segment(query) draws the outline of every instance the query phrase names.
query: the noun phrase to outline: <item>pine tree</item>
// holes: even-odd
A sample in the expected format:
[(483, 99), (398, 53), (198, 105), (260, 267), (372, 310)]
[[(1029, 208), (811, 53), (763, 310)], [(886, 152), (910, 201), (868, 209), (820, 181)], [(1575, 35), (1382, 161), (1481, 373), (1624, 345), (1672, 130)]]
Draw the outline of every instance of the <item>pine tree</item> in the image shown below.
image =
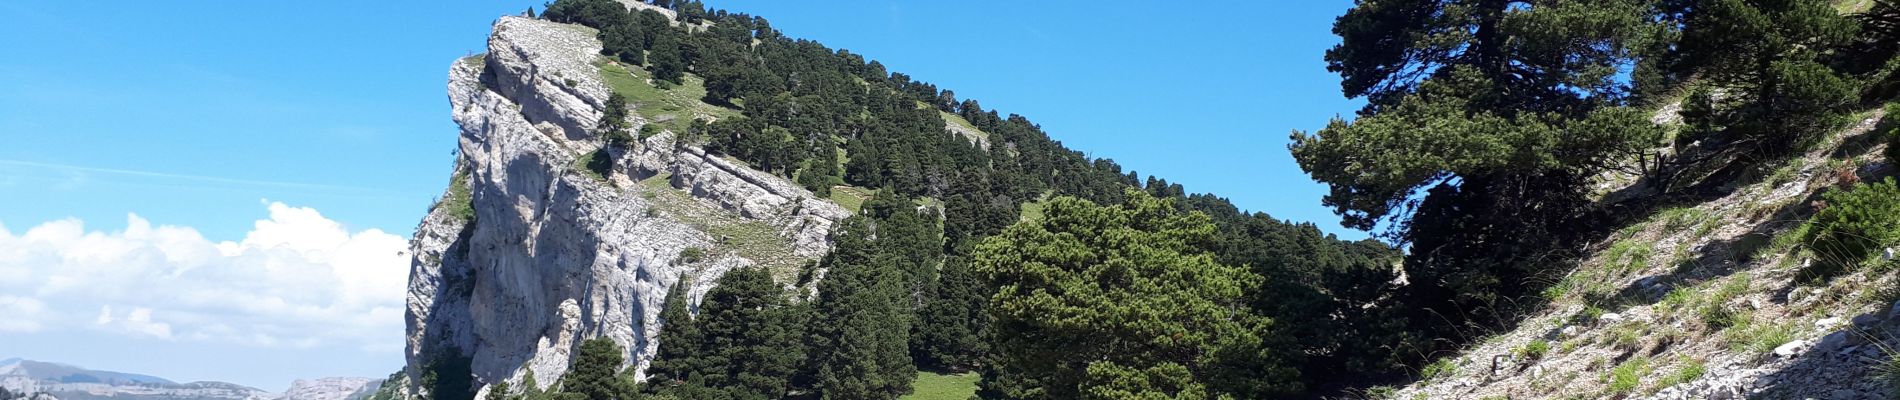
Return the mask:
[(601, 137), (608, 145), (625, 146), (634, 142), (631, 134), (627, 132), (628, 106), (626, 98), (617, 92), (610, 92), (608, 98), (603, 106), (604, 110), (601, 118), (597, 125)]
[(424, 367), (424, 372), (420, 382), (422, 387), (427, 388), (426, 400), (473, 400), (475, 396), (474, 378), (471, 367), (471, 358), (456, 349), (448, 349), (434, 357)]
[(1842, 110), (1853, 102), (1856, 93), (1852, 84), (1820, 61), (1851, 41), (1857, 28), (1853, 21), (1838, 14), (1828, 0), (1751, 1), (1747, 0), (1710, 0), (1699, 2), (1685, 16), (1680, 68), (1695, 70), (1713, 84), (1732, 89), (1718, 107), (1727, 109), (1718, 123), (1724, 127), (1724, 132), (1738, 138), (1736, 147), (1757, 155), (1782, 155), (1791, 152), (1841, 120)]
[(562, 379), (562, 391), (579, 395), (588, 400), (616, 400), (633, 398), (636, 394), (619, 375), (618, 371), (624, 360), (621, 346), (611, 339), (603, 336), (583, 341), (577, 354), (567, 373)]
[(874, 239), (881, 233), (876, 223), (862, 214), (843, 221), (833, 234), (837, 248), (820, 263), (826, 274), (818, 286), (818, 297), (814, 306), (817, 320), (826, 322), (814, 326), (811, 347), (815, 388), (824, 399), (891, 399), (909, 392), (916, 373), (907, 351), (911, 317), (904, 285), (906, 276), (897, 265), (901, 260), (895, 254), (881, 251)]
[(512, 395), (509, 385), (506, 381), (499, 381), (489, 386), (487, 395), (483, 398), (486, 400), (504, 400), (517, 399), (520, 397)]
[(728, 271), (704, 297), (698, 318), (688, 318), (684, 283), (678, 284), (671, 293), (661, 317), (670, 324), (662, 327), (659, 353), (649, 370), (650, 392), (689, 398), (778, 399), (790, 392), (792, 380), (804, 356), (801, 340), (805, 323), (801, 308), (788, 304), (785, 293), (774, 281), (769, 271), (757, 266)]
[(919, 308), (926, 287), (936, 281), (943, 247), (943, 237), (936, 218), (936, 210), (925, 209), (909, 198), (898, 194), (880, 194), (866, 203), (862, 212), (874, 221), (877, 252), (888, 255), (905, 277), (902, 286), (911, 308)]
[(1298, 390), (1297, 372), (1284, 362), (1286, 357), (1267, 351), (1262, 336), (1271, 322), (1250, 312), (1243, 295), (1259, 286), (1262, 278), (1242, 268), (1218, 264), (1206, 249), (1216, 229), (1205, 214), (1180, 212), (1172, 200), (1160, 200), (1131, 188), (1124, 205), (1100, 206), (1068, 196), (1050, 202), (1041, 221), (1020, 223), (983, 242), (976, 255), (975, 267), (997, 291), (987, 309), (995, 317), (991, 366), (987, 364), (979, 394), (986, 398), (1054, 399), (1085, 398), (1207, 398), (1217, 394), (1241, 398), (1271, 398)]
[(654, 79), (671, 83), (676, 85), (682, 83), (683, 76), (686, 66), (685, 61), (681, 57), (681, 34), (669, 28), (664, 28), (652, 36), (654, 39), (648, 48), (650, 52), (647, 58), (651, 65)]
[(1314, 135), (1295, 131), (1289, 149), (1304, 171), (1331, 188), (1323, 200), (1351, 228), (1378, 232), (1383, 238), (1412, 248), (1405, 267), (1410, 279), (1395, 306), (1415, 309), (1405, 314), (1409, 328), (1425, 338), (1403, 354), (1428, 354), (1456, 343), (1437, 340), (1475, 329), (1495, 328), (1498, 322), (1470, 320), (1467, 316), (1511, 315), (1522, 310), (1507, 309), (1538, 290), (1535, 283), (1552, 281), (1560, 273), (1543, 260), (1568, 258), (1581, 232), (1579, 217), (1588, 213), (1591, 178), (1640, 154), (1661, 138), (1662, 129), (1649, 121), (1649, 113), (1626, 103), (1631, 84), (1617, 73), (1668, 32), (1667, 19), (1655, 14), (1654, 1), (1530, 2), (1476, 0), (1362, 1), (1333, 25), (1343, 41), (1325, 54), (1329, 70), (1340, 73), (1345, 94), (1370, 103), (1353, 119), (1337, 118)]
[(986, 352), (986, 345), (982, 339), (982, 330), (989, 325), (989, 317), (983, 308), (989, 292), (983, 281), (971, 268), (967, 257), (954, 257), (944, 263), (939, 280), (933, 285), (926, 305), (919, 313), (919, 320), (912, 336), (913, 358), (923, 365), (953, 371), (970, 369), (978, 365), (978, 358)]
[(684, 276), (669, 289), (660, 317), (661, 329), (657, 339), (657, 348), (655, 357), (647, 370), (648, 383), (656, 388), (670, 387), (685, 383), (699, 370), (701, 360), (694, 356), (702, 353), (703, 336), (691, 314), (690, 300), (687, 296), (688, 278)]
[(532, 369), (528, 369), (525, 373), (522, 382), (522, 389), (520, 395), (516, 397), (521, 400), (551, 400), (555, 397), (547, 390), (541, 387), (536, 379)]
[(718, 370), (706, 372), (705, 382), (710, 387), (723, 388), (739, 399), (775, 399), (783, 397), (790, 390), (790, 382), (804, 356), (800, 343), (803, 321), (796, 316), (788, 305), (784, 291), (773, 280), (770, 271), (760, 266), (728, 271), (702, 302), (702, 316), (698, 319), (705, 342), (699, 347), (708, 359), (704, 368)]

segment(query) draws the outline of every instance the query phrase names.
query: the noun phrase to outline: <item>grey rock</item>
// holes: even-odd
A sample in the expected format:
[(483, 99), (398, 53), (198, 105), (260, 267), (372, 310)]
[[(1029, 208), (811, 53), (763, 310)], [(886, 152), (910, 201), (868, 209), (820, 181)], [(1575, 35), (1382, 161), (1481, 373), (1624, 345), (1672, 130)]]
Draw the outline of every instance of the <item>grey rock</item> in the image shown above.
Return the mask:
[(1814, 322), (1815, 329), (1828, 330), (1841, 323), (1843, 319), (1836, 317), (1829, 317)]
[[(608, 182), (575, 170), (579, 159), (604, 145), (593, 133), (609, 90), (594, 64), (601, 46), (586, 27), (506, 16), (495, 22), (482, 63), (455, 61), (449, 71), (448, 91), (453, 119), (461, 128), (455, 173), (470, 189), (475, 217), (472, 224), (443, 209), (430, 210), (411, 241), (412, 262), (406, 318), (409, 382), (420, 382), (421, 367), (438, 355), (456, 351), (469, 356), (478, 383), (517, 382), (531, 370), (543, 386), (557, 382), (581, 340), (608, 337), (623, 345), (628, 367), (640, 380), (658, 345), (659, 313), (670, 286), (686, 281), (688, 300), (696, 304), (724, 272), (743, 267), (797, 265), (830, 251), (829, 228), (850, 213), (786, 180), (672, 141), (672, 132), (663, 132), (625, 149), (610, 149), (616, 161)], [(750, 251), (714, 232), (724, 221), (762, 227), (784, 247)], [(703, 260), (687, 263), (678, 256), (689, 247), (706, 250)], [(664, 183), (633, 181), (669, 173)]]
[(366, 387), (370, 393), (383, 381), (379, 379), (343, 377), (333, 377), (307, 380), (303, 379), (295, 380), (292, 384), (278, 400), (350, 400), (353, 395), (364, 394)]
[(1847, 338), (1849, 335), (1845, 332), (1835, 332), (1823, 337), (1815, 346), (1815, 348), (1824, 350), (1840, 348), (1849, 344)]
[(1851, 319), (1851, 324), (1855, 327), (1863, 330), (1872, 328), (1881, 322), (1881, 318), (1871, 313), (1858, 315)]
[(1570, 338), (1578, 336), (1582, 333), (1582, 327), (1573, 325), (1563, 327), (1560, 331), (1560, 335), (1565, 338)]
[(1773, 350), (1773, 354), (1784, 358), (1797, 356), (1806, 351), (1813, 343), (1803, 340), (1795, 340), (1783, 344), (1777, 347)]

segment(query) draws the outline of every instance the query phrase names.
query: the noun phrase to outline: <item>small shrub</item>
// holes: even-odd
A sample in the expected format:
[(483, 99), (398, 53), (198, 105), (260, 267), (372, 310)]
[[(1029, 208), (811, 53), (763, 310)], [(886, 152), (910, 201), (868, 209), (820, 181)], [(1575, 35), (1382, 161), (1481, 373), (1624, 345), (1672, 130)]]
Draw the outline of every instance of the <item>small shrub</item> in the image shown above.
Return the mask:
[(1759, 324), (1748, 318), (1738, 319), (1735, 325), (1723, 332), (1723, 337), (1731, 351), (1740, 352), (1749, 352), (1755, 354), (1764, 354), (1770, 352), (1777, 347), (1792, 340), (1794, 332), (1793, 326), (1784, 324)]
[(1613, 394), (1627, 394), (1635, 390), (1641, 383), (1642, 376), (1647, 374), (1649, 369), (1647, 357), (1634, 357), (1622, 363), (1611, 369), (1605, 379), (1608, 384), (1607, 390)]
[(1663, 387), (1669, 387), (1679, 384), (1693, 381), (1706, 373), (1706, 366), (1703, 361), (1692, 358), (1685, 355), (1680, 358), (1682, 365), (1676, 372), (1666, 377), (1664, 381), (1660, 382), (1658, 386)]
[(612, 174), (613, 161), (607, 150), (603, 148), (594, 151), (584, 156), (581, 160), (584, 164), (584, 170), (592, 177), (598, 180), (603, 181)]
[[(1885, 108), (1885, 115), (1884, 119), (1888, 121), (1895, 121), (1886, 124), (1889, 128), (1884, 134), (1886, 139), (1887, 147), (1885, 151), (1885, 155), (1889, 162), (1893, 164), (1900, 165), (1900, 103), (1888, 103)], [(1900, 60), (1899, 57), (1894, 60)]]
[(1513, 352), (1518, 358), (1528, 360), (1540, 360), (1549, 352), (1550, 348), (1549, 342), (1542, 340), (1536, 340), (1516, 348)]
[(446, 207), (450, 214), (461, 221), (473, 223), (476, 217), (472, 204), (472, 191), (468, 181), (469, 177), (466, 173), (453, 175), (447, 196), (440, 200), (439, 207)]
[(1738, 313), (1722, 304), (1705, 304), (1697, 308), (1696, 313), (1698, 320), (1702, 322), (1705, 327), (1714, 330), (1719, 330), (1731, 327), (1742, 321), (1742, 316)]
[(1371, 388), (1366, 389), (1363, 394), (1363, 398), (1373, 400), (1385, 400), (1397, 398), (1398, 389), (1391, 386), (1376, 386)]
[(1656, 216), (1663, 221), (1663, 227), (1665, 231), (1675, 231), (1701, 221), (1704, 217), (1704, 213), (1701, 209), (1693, 207), (1678, 207), (1663, 211)]
[(1567, 278), (1543, 289), (1541, 296), (1548, 301), (1554, 302), (1560, 299), (1571, 290), (1575, 283), (1572, 279)]
[(656, 124), (649, 123), (641, 126), (639, 130), (638, 137), (639, 140), (644, 140), (660, 133), (661, 131), (660, 127)]
[(1856, 184), (1851, 189), (1830, 191), (1823, 195), (1824, 206), (1811, 220), (1811, 227), (1801, 239), (1817, 257), (1816, 262), (1803, 271), (1803, 275), (1812, 278), (1828, 278), (1857, 266), (1885, 248), (1900, 242), (1900, 188), (1890, 176), (1882, 182)]
[(1447, 376), (1454, 372), (1456, 368), (1454, 357), (1448, 357), (1439, 359), (1425, 366), (1421, 371), (1420, 379), (1423, 381), (1431, 381), (1441, 377)]
[(1566, 354), (1573, 352), (1577, 349), (1582, 345), (1582, 341), (1573, 339), (1563, 342), (1559, 347), (1559, 352)]
[(1631, 239), (1616, 242), (1607, 252), (1607, 257), (1617, 273), (1621, 274), (1639, 270), (1645, 266), (1653, 250), (1649, 242)]
[(1697, 288), (1690, 286), (1682, 286), (1676, 288), (1667, 294), (1658, 302), (1658, 308), (1674, 312), (1687, 309), (1696, 303)]
[(1638, 324), (1632, 323), (1627, 323), (1618, 326), (1610, 332), (1610, 336), (1607, 341), (1615, 348), (1626, 352), (1640, 350), (1643, 346), (1642, 340), (1644, 333), (1638, 328)]
[(690, 264), (699, 262), (705, 259), (706, 254), (706, 250), (696, 247), (690, 247), (680, 250), (678, 258), (681, 262)]
[(1740, 274), (1728, 279), (1722, 284), (1714, 294), (1711, 302), (1718, 303), (1726, 303), (1736, 298), (1745, 293), (1752, 285), (1752, 277), (1746, 274)]
[(1605, 312), (1602, 308), (1594, 305), (1587, 306), (1577, 314), (1573, 315), (1570, 320), (1570, 324), (1577, 325), (1585, 325), (1593, 323), (1599, 319)]

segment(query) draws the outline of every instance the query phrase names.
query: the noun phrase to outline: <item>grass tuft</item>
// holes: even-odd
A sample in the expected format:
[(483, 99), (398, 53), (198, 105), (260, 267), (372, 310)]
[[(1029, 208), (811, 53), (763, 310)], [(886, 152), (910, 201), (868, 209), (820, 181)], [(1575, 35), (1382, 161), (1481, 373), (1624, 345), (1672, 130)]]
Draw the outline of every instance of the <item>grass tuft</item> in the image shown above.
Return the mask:
[(946, 374), (920, 371), (917, 378), (912, 384), (913, 392), (898, 398), (900, 400), (965, 400), (974, 397), (977, 390), (978, 375), (974, 373)]
[(1421, 371), (1420, 380), (1428, 382), (1440, 378), (1448, 376), (1457, 369), (1455, 357), (1447, 357), (1441, 358), (1425, 366)]
[(1607, 390), (1613, 395), (1622, 395), (1630, 393), (1640, 386), (1642, 377), (1649, 374), (1650, 370), (1649, 361), (1646, 357), (1633, 357), (1610, 370), (1604, 380), (1608, 385)]
[(1542, 340), (1534, 340), (1513, 350), (1513, 352), (1518, 358), (1526, 360), (1540, 360), (1550, 351), (1550, 342)]

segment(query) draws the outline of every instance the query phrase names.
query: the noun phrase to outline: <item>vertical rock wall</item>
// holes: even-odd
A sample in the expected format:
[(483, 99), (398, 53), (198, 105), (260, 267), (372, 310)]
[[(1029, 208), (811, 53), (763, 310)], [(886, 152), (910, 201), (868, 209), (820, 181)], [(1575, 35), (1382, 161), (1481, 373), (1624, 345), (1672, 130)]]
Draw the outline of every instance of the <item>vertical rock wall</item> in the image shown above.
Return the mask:
[[(531, 370), (542, 385), (558, 381), (580, 341), (597, 336), (611, 337), (627, 348), (629, 367), (642, 372), (657, 347), (658, 316), (668, 288), (681, 279), (691, 279), (694, 302), (727, 270), (761, 263), (726, 248), (726, 238), (706, 232), (716, 223), (741, 222), (771, 227), (786, 245), (781, 256), (812, 260), (829, 251), (828, 230), (849, 212), (785, 180), (687, 146), (673, 146), (670, 134), (661, 134), (616, 155), (615, 177), (605, 180), (579, 170), (578, 160), (602, 146), (593, 133), (609, 91), (595, 65), (601, 45), (590, 28), (507, 16), (495, 22), (487, 54), (454, 62), (447, 85), (454, 121), (461, 126), (458, 158), (453, 176), (469, 188), (474, 217), (470, 221), (443, 207), (430, 210), (413, 238), (407, 321), (407, 352), (411, 382), (419, 382), (423, 370), (444, 354), (466, 354), (480, 384), (519, 379)], [(700, 207), (714, 214), (667, 213), (668, 198), (690, 198), (685, 207)], [(706, 249), (709, 256), (691, 264), (678, 257), (687, 248)], [(665, 173), (671, 178), (661, 185), (633, 181)], [(682, 215), (715, 215), (720, 218), (686, 218)]]

